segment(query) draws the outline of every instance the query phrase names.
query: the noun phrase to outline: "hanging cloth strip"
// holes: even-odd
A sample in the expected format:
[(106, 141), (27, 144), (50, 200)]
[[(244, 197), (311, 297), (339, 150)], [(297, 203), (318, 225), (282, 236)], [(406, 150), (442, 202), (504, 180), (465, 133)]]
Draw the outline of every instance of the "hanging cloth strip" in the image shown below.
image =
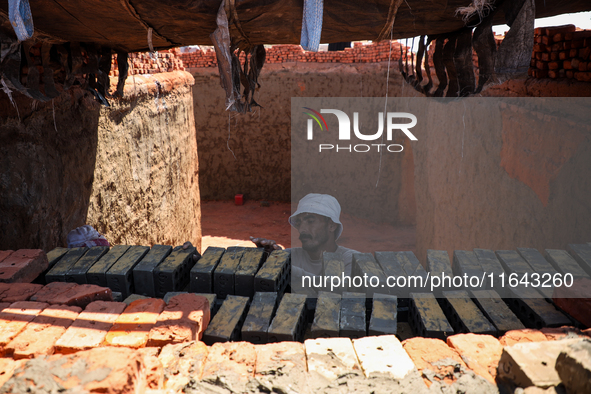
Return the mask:
[(304, 50), (316, 52), (318, 51), (321, 37), (323, 17), (323, 0), (304, 0), (303, 17), (301, 35), (301, 42), (300, 44)]
[(33, 21), (28, 0), (9, 0), (9, 18), (17, 37), (19, 41), (24, 41), (32, 37), (34, 33)]

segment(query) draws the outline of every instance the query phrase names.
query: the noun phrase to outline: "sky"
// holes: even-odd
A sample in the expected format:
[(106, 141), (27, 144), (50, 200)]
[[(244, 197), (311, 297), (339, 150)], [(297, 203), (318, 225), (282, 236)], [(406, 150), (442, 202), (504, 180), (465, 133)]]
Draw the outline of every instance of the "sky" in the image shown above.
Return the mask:
[[(586, 12), (565, 14), (544, 18), (539, 18), (535, 20), (535, 28), (539, 27), (558, 26), (568, 24), (574, 24), (576, 27), (584, 29), (591, 29), (591, 11)], [(497, 25), (492, 27), (495, 34), (500, 35), (509, 30), (508, 25)], [(419, 37), (416, 37), (412, 52), (416, 52), (418, 48)], [(408, 45), (411, 46), (412, 42), (412, 38), (408, 38)], [(399, 42), (406, 45), (406, 39), (401, 39)]]
[[(584, 29), (591, 29), (591, 11), (589, 12), (574, 13), (568, 14), (564, 14), (546, 18), (540, 18), (535, 20), (535, 27), (543, 27), (564, 25), (569, 24), (573, 24), (577, 27)], [(493, 27), (493, 31), (497, 34), (502, 34), (510, 28), (506, 25), (498, 25)]]

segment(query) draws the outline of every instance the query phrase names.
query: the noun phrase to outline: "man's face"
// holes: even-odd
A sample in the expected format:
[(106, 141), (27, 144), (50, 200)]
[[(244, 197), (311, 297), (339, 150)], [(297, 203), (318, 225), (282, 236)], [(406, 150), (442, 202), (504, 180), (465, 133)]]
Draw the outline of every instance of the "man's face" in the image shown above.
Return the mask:
[(299, 238), (302, 243), (302, 248), (309, 252), (314, 252), (324, 248), (329, 240), (334, 237), (334, 232), (337, 225), (332, 222), (329, 218), (317, 214), (309, 213), (303, 213), (294, 218), (294, 226), (298, 231), (300, 235)]

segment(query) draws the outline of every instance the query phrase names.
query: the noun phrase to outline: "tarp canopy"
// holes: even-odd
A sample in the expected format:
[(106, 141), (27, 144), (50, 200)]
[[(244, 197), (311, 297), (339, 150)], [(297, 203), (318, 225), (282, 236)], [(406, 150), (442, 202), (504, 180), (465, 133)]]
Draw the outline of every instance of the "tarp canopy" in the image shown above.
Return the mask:
[[(69, 0), (29, 0), (35, 29), (35, 39), (42, 39), (54, 43), (75, 41), (90, 42), (128, 52), (148, 50), (148, 30), (152, 28), (152, 42), (155, 49), (192, 45), (211, 45), (210, 35), (216, 28), (216, 18), (221, 0), (111, 0), (91, 1)], [(235, 7), (242, 29), (252, 44), (300, 44), (303, 6), (303, 0), (235, 0)], [(360, 40), (375, 40), (386, 23), (391, 0), (325, 0), (321, 42), (327, 43)], [(405, 0), (401, 4), (396, 15), (393, 31), (393, 39), (451, 32), (464, 26), (461, 16), (456, 15), (457, 8), (471, 5), (469, 0)], [(536, 17), (545, 17), (564, 13), (591, 10), (591, 3), (587, 0), (537, 0), (536, 5)], [(8, 0), (0, 3), (0, 20), (3, 32), (13, 34), (8, 17)], [(506, 23), (500, 13), (495, 19), (495, 23)]]

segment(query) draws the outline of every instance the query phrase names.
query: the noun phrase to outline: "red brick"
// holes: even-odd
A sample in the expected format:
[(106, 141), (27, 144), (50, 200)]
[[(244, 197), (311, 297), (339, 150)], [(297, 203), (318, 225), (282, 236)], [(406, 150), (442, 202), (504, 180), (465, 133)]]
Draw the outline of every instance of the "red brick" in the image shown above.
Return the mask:
[(580, 330), (574, 327), (566, 326), (561, 327), (553, 328), (543, 328), (540, 330), (546, 337), (548, 341), (561, 340), (567, 338), (575, 338), (584, 335)]
[(44, 309), (49, 306), (48, 304), (35, 302), (22, 301), (13, 303), (9, 308), (5, 308), (0, 314), (0, 355), (3, 354), (5, 346), (25, 328), (27, 324), (31, 321)]
[(539, 330), (533, 329), (523, 329), (519, 330), (511, 330), (506, 332), (499, 340), (500, 344), (503, 346), (511, 346), (517, 343), (532, 342), (536, 342), (547, 341), (546, 335)]
[(51, 282), (45, 286), (30, 298), (30, 301), (47, 302), (51, 302), (61, 294), (73, 288), (79, 286), (75, 283), (61, 282)]
[(232, 381), (236, 380), (245, 383), (254, 376), (256, 357), (255, 349), (253, 344), (246, 342), (227, 342), (223, 343), (216, 343), (210, 347), (209, 352), (202, 375), (202, 379), (208, 378), (212, 379), (228, 377), (228, 379)]
[(574, 78), (582, 82), (591, 82), (591, 72), (575, 72), (574, 74)]
[(570, 24), (566, 25), (564, 25), (552, 27), (549, 27), (545, 28), (545, 35), (549, 36), (553, 36), (557, 34), (559, 34), (566, 35), (564, 34), (575, 32), (577, 26)]
[(153, 347), (147, 347), (136, 350), (143, 358), (146, 373), (145, 376), (146, 388), (153, 390), (161, 389), (163, 387), (164, 377), (164, 371), (163, 366), (158, 357), (161, 348)]
[(8, 250), (4, 251), (0, 251), (0, 263), (11, 254), (15, 251), (12, 250)]
[(269, 344), (255, 346), (256, 357), (255, 374), (256, 379), (263, 384), (264, 387), (290, 387), (295, 392), (305, 392), (304, 386), (306, 382), (307, 367), (304, 344), (297, 342), (280, 342)]
[[(433, 372), (437, 375), (435, 378), (450, 384), (456, 381), (454, 373), (455, 366), (448, 362), (441, 362), (441, 360), (453, 360), (458, 365), (467, 369), (467, 366), (456, 351), (448, 346), (445, 342), (439, 339), (423, 338), (416, 337), (408, 339), (402, 342), (403, 347), (410, 357), (419, 371), (428, 370)], [(425, 382), (429, 387), (432, 383), (432, 381), (424, 377)]]
[(280, 342), (276, 343), (255, 346), (256, 358), (255, 377), (261, 378), (277, 370), (281, 369), (282, 373), (288, 374), (294, 371), (306, 372), (307, 368), (306, 363), (306, 358), (304, 345), (299, 342)]
[(12, 340), (5, 348), (5, 355), (12, 355), (14, 359), (33, 358), (42, 355), (50, 355), (54, 353), (54, 344), (64, 333), (68, 327), (72, 324), (82, 309), (75, 306), (57, 306), (53, 305), (45, 309), (28, 324), (25, 329)]
[(555, 288), (553, 294), (553, 301), (558, 307), (583, 324), (588, 327), (591, 327), (591, 298), (591, 279), (585, 278), (577, 278), (570, 287), (563, 286)]
[(146, 347), (150, 330), (156, 322), (165, 305), (164, 301), (160, 299), (149, 298), (147, 299), (142, 299), (132, 302), (117, 319), (107, 334), (104, 343), (111, 346), (126, 346), (136, 348)]
[(12, 254), (0, 262), (0, 282), (10, 283), (17, 282), (21, 282), (30, 283), (48, 268), (48, 260), (44, 251), (37, 249), (22, 249), (12, 253)]
[(1, 302), (0, 305), (0, 312), (4, 309), (9, 307), (12, 304), (8, 302)]
[(548, 66), (548, 62), (538, 61), (536, 63), (536, 68), (539, 70), (547, 70)]
[(9, 358), (0, 358), (0, 388), (10, 379), (14, 371), (19, 368), (24, 364), (24, 360), (20, 360), (16, 361)]
[(202, 342), (189, 342), (187, 343), (166, 345), (162, 349), (158, 357), (164, 369), (165, 382), (163, 388), (166, 390), (172, 390), (176, 393), (183, 388), (192, 378), (198, 379), (202, 374), (209, 351), (207, 346)]
[[(143, 356), (134, 350), (125, 348), (98, 348), (67, 355), (56, 355), (45, 358), (37, 358), (34, 364), (30, 361), (14, 372), (13, 376), (3, 387), (4, 392), (45, 392), (50, 387), (57, 387), (52, 391), (82, 392), (108, 394), (127, 394), (144, 393), (146, 384), (144, 378), (146, 370)], [(59, 374), (53, 372), (59, 370)]]
[(204, 297), (189, 293), (185, 293), (173, 297), (169, 300), (168, 304), (158, 318), (157, 322), (150, 332), (148, 346), (163, 346), (167, 344), (186, 342), (201, 339), (203, 331), (207, 328), (210, 320), (210, 309), (208, 300)]
[(458, 352), (468, 367), (477, 374), (485, 378), (494, 384), (498, 365), (502, 352), (503, 347), (495, 337), (488, 335), (466, 334), (457, 334), (447, 338), (447, 344)]
[(40, 290), (43, 286), (38, 284), (22, 283), (12, 283), (10, 284), (0, 283), (0, 302), (9, 302), (11, 303), (21, 301), (26, 301), (30, 299), (36, 292)]
[(93, 301), (113, 301), (111, 289), (108, 288), (90, 284), (83, 284), (72, 288), (56, 296), (54, 299), (48, 302), (52, 304), (61, 304), (78, 306), (84, 308)]
[(55, 345), (56, 352), (63, 353), (71, 353), (81, 350), (85, 350), (99, 346), (103, 343), (105, 337), (113, 324), (127, 305), (121, 302), (114, 302), (96, 301), (89, 304), (83, 312), (79, 314), (77, 318), (74, 322), (58, 340)]

